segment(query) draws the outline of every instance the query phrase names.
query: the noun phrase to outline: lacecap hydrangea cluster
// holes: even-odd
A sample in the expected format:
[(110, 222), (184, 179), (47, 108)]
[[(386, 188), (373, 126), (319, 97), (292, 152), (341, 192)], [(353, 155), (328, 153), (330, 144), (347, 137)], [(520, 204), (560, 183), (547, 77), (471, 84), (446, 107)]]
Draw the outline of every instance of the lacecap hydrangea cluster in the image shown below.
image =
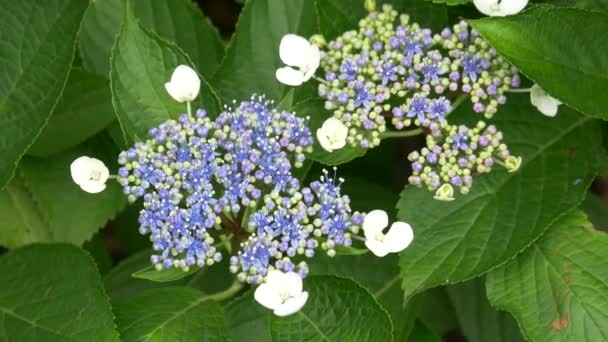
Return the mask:
[(465, 21), (434, 35), (431, 30), (410, 22), (409, 15), (399, 15), (390, 5), (384, 5), (381, 11), (374, 11), (360, 21), (358, 30), (348, 31), (332, 41), (325, 43), (322, 38), (316, 37), (314, 41), (322, 45), (321, 66), (325, 72), (324, 81), (319, 86), (319, 95), (326, 99), (325, 106), (350, 129), (348, 140), (351, 145), (367, 148), (379, 145), (381, 134), (386, 131), (389, 122), (398, 130), (413, 126), (425, 127), (437, 132), (452, 108), (452, 104), (459, 96), (468, 95), (475, 111), (484, 114), (487, 119), (496, 113), (498, 105), (506, 102), (505, 91), (520, 84), (519, 73), (484, 40)]
[(399, 15), (390, 5), (384, 5), (381, 11), (374, 11), (360, 21), (358, 30), (348, 31), (332, 41), (326, 42), (321, 37), (314, 37), (312, 41), (322, 45), (321, 66), (325, 72), (324, 79), (319, 86), (319, 95), (325, 99), (325, 107), (333, 112), (333, 117), (342, 121), (349, 129), (347, 141), (350, 145), (371, 148), (379, 145), (384, 131), (420, 127), (427, 135), (427, 148), (409, 155), (414, 173), (409, 182), (419, 186), (425, 185), (434, 191), (445, 185), (456, 187), (464, 194), (470, 190), (474, 175), (489, 172), (497, 159), (500, 163), (511, 155), (502, 141), (502, 134), (493, 126), (487, 126), (483, 121), (473, 128), (449, 124), (447, 117), (460, 102), (468, 98), (474, 111), (490, 118), (496, 113), (499, 105), (506, 102), (505, 91), (521, 86), (518, 71), (503, 58), (464, 21), (437, 34), (410, 21), (409, 15)]
[[(273, 109), (273, 103), (262, 96), (254, 96), (249, 100), (227, 108), (214, 120), (201, 108), (192, 116), (183, 113), (177, 120), (167, 121), (149, 131), (150, 138), (144, 142), (136, 142), (133, 147), (119, 155), (119, 181), (130, 202), (143, 198), (143, 208), (139, 214), (140, 233), (149, 235), (155, 252), (150, 259), (157, 269), (201, 267), (219, 262), (223, 256), (216, 247), (221, 235), (233, 237), (232, 241), (243, 241), (238, 252), (230, 260), (231, 268), (243, 282), (260, 283), (269, 269), (296, 270), (303, 278), (308, 271), (305, 263), (294, 264), (292, 259), (296, 256), (312, 257), (318, 248), (323, 248), (332, 256), (336, 245), (350, 246), (352, 233), (357, 233), (364, 215), (350, 211), (349, 197), (340, 195), (341, 180), (327, 174), (307, 187), (302, 187), (292, 170), (303, 165), (305, 154), (311, 152), (313, 141), (307, 120), (289, 112)], [(242, 225), (243, 218), (250, 214), (248, 224)]]

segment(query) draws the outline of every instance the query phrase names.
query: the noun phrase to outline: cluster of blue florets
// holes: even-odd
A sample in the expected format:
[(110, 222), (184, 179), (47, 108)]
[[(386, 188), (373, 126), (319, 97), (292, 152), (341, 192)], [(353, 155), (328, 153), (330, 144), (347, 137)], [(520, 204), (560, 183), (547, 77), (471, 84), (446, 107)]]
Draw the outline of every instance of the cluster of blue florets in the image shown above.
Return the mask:
[(445, 184), (448, 184), (463, 194), (468, 193), (473, 183), (473, 176), (490, 172), (497, 161), (502, 163), (510, 157), (510, 153), (507, 147), (502, 141), (503, 135), (492, 125), (486, 126), (485, 122), (481, 121), (472, 129), (463, 125), (457, 126), (448, 126), (444, 128), (445, 134), (437, 136), (427, 135), (427, 146), (420, 151), (411, 152), (409, 159), (412, 163), (412, 174), (409, 178), (409, 182), (417, 186), (425, 186), (431, 191), (435, 191)]
[[(211, 265), (222, 260), (222, 255), (214, 245), (222, 238), (249, 239), (231, 262), (234, 272), (242, 271), (239, 276), (244, 282), (259, 283), (270, 267), (287, 270), (296, 268), (289, 258), (302, 254), (310, 258), (321, 244), (332, 255), (334, 245), (350, 245), (349, 231), (357, 231), (356, 224), (362, 220), (359, 215), (351, 216), (348, 197), (340, 195), (340, 183), (327, 177), (303, 189), (292, 170), (303, 165), (305, 154), (311, 152), (313, 141), (307, 120), (292, 113), (273, 109), (273, 103), (260, 96), (253, 96), (250, 100), (226, 109), (213, 121), (204, 110), (197, 110), (195, 117), (184, 113), (176, 120), (170, 120), (150, 130), (150, 140), (135, 143), (134, 147), (119, 154), (119, 181), (130, 202), (143, 198), (143, 208), (139, 215), (140, 233), (149, 235), (155, 252), (151, 257), (152, 263), (159, 269), (176, 267), (186, 269), (195, 266)], [(306, 275), (305, 263), (298, 266), (301, 276)], [(242, 224), (249, 214), (248, 225)]]
[(451, 29), (446, 28), (439, 34), (433, 35), (432, 31), (410, 22), (408, 15), (400, 15), (388, 5), (384, 5), (382, 11), (374, 11), (360, 21), (358, 30), (348, 31), (333, 41), (327, 43), (320, 37), (315, 37), (312, 41), (323, 46), (321, 65), (325, 73), (324, 81), (319, 86), (319, 95), (326, 99), (325, 106), (349, 128), (348, 142), (352, 145), (370, 148), (379, 145), (382, 133), (386, 131), (389, 121), (397, 131), (411, 126), (423, 127), (437, 131), (439, 125), (452, 110), (452, 104), (458, 96), (468, 95), (473, 103), (473, 109), (489, 118), (495, 113), (499, 104), (506, 103), (505, 91), (512, 87), (518, 87), (520, 82), (517, 70), (510, 65), (484, 40), (463, 21)]
[(342, 179), (337, 179), (335, 175), (331, 176), (325, 170), (321, 179), (288, 196), (281, 196), (273, 193), (264, 197), (264, 205), (250, 217), (247, 229), (252, 232), (249, 240), (243, 243), (241, 251), (230, 259), (231, 271), (238, 274), (238, 278), (242, 281), (254, 284), (260, 283), (270, 269), (277, 269), (286, 272), (296, 272), (303, 278), (308, 274), (307, 262), (302, 261), (296, 264), (294, 258), (302, 257), (311, 258), (319, 247), (326, 251), (332, 257), (336, 252), (334, 248), (338, 246), (352, 246), (352, 235), (359, 232), (364, 216), (351, 210), (349, 197), (341, 195)]

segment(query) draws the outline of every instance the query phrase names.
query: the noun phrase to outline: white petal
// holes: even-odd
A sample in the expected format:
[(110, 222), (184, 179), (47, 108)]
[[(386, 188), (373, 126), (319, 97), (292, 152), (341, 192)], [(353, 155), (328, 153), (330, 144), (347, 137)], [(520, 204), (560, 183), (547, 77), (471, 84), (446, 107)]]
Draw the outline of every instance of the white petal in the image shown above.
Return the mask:
[(479, 11), (489, 16), (504, 16), (516, 14), (525, 8), (529, 0), (503, 0), (499, 2), (499, 0), (474, 0), (474, 4)]
[(300, 36), (293, 34), (286, 34), (281, 40), (279, 50), (280, 57), (283, 62), (284, 63), (290, 66), (297, 67), (304, 67), (310, 65), (311, 49), (311, 43), (306, 39)]
[(302, 72), (298, 70), (294, 69), (290, 67), (283, 67), (276, 70), (276, 77), (278, 81), (284, 84), (291, 86), (297, 86), (301, 85), (304, 81), (304, 76)]
[(333, 152), (333, 146), (329, 139), (328, 135), (325, 132), (322, 128), (321, 128), (317, 130), (316, 135), (318, 141), (322, 148), (328, 152)]
[(304, 68), (306, 71), (304, 75), (304, 82), (308, 81), (316, 72), (320, 64), (320, 52), (319, 48), (315, 45), (311, 45), (310, 51), (309, 52), (309, 56), (307, 64)]
[(169, 82), (165, 84), (165, 88), (171, 97), (180, 103), (193, 101), (197, 97), (200, 90), (200, 80), (196, 72), (188, 66), (184, 65), (179, 65), (174, 71)]
[(297, 273), (293, 272), (285, 273), (278, 287), (284, 292), (289, 293), (289, 295), (293, 297), (298, 296), (302, 293), (303, 285), (302, 279)]
[(410, 225), (404, 222), (396, 222), (392, 224), (390, 229), (384, 238), (387, 248), (391, 253), (398, 253), (408, 247), (413, 240), (414, 236), (413, 231)]
[(332, 136), (335, 136), (338, 140), (346, 139), (348, 133), (348, 129), (341, 120), (334, 117), (332, 117), (326, 120), (325, 120), (322, 126), (322, 129), (327, 132)]
[(382, 230), (388, 226), (388, 215), (385, 211), (381, 210), (373, 210), (366, 215), (363, 222), (362, 226), (364, 231), (364, 234), (367, 240), (376, 240), (377, 235), (382, 232)]
[(386, 243), (382, 241), (379, 241), (374, 238), (370, 239), (367, 239), (365, 243), (366, 247), (375, 255), (379, 257), (383, 257), (387, 255), (390, 252), (388, 247)]
[(89, 162), (90, 158), (86, 156), (81, 156), (73, 161), (70, 166), (71, 176), (74, 182), (77, 184), (84, 182), (89, 179)]
[(280, 306), (282, 302), (280, 294), (272, 284), (264, 283), (259, 285), (256, 289), (254, 293), (254, 299), (260, 304), (265, 307), (269, 309), (274, 310)]
[(293, 297), (286, 300), (284, 303), (274, 310), (274, 313), (276, 316), (283, 317), (293, 314), (297, 312), (304, 306), (307, 301), (308, 297), (308, 292), (305, 291), (300, 293), (297, 297)]
[(528, 4), (528, 0), (503, 0), (501, 3), (502, 11), (508, 15), (513, 15), (518, 13), (524, 9), (527, 5)]
[(561, 102), (548, 94), (539, 86), (536, 84), (531, 88), (530, 95), (530, 99), (533, 106), (534, 106), (543, 114), (550, 117), (554, 117), (557, 113)]
[(79, 185), (83, 191), (94, 194), (99, 193), (105, 190), (106, 186), (105, 182), (89, 181), (79, 184)]

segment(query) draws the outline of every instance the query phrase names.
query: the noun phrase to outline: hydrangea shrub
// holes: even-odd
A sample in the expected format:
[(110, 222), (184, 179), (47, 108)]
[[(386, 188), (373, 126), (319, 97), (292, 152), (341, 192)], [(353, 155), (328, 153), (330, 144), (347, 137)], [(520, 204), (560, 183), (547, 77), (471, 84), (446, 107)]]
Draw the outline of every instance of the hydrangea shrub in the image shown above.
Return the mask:
[[(605, 6), (577, 0), (534, 5), (525, 0), (376, 0), (268, 0), (226, 1), (223, 15), (214, 2), (106, 0), (48, 0), (0, 4), (0, 64), (4, 80), (0, 94), (0, 150), (4, 162), (0, 166), (0, 247), (2, 341), (283, 341), (524, 341), (604, 341), (608, 335), (608, 277), (604, 270), (606, 198), (605, 102), (598, 89), (608, 88), (608, 67), (605, 50), (608, 15)], [(220, 21), (238, 16), (238, 23), (219, 25)]]

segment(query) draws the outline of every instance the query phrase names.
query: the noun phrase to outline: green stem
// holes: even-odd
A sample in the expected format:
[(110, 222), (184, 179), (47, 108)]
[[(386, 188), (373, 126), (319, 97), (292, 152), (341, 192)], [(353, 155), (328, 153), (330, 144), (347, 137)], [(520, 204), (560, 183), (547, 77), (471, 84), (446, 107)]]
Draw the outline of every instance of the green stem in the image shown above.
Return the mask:
[(419, 135), (424, 134), (424, 130), (420, 128), (417, 128), (419, 129), (404, 131), (393, 131), (385, 132), (380, 134), (380, 139), (384, 140), (385, 139), (410, 137)]
[(507, 92), (514, 93), (527, 93), (531, 91), (531, 88), (523, 88), (519, 89), (511, 89), (507, 90)]
[(186, 103), (187, 108), (187, 112), (190, 117), (192, 117), (192, 114), (191, 103), (192, 102), (188, 101)]
[(454, 102), (452, 105), (452, 108), (450, 112), (446, 113), (445, 117), (449, 116), (452, 113), (467, 99), (468, 99), (469, 95), (460, 95)]
[(230, 287), (223, 291), (210, 295), (205, 298), (207, 300), (212, 300), (220, 302), (221, 301), (232, 297), (235, 295), (243, 288), (243, 284), (236, 280)]

